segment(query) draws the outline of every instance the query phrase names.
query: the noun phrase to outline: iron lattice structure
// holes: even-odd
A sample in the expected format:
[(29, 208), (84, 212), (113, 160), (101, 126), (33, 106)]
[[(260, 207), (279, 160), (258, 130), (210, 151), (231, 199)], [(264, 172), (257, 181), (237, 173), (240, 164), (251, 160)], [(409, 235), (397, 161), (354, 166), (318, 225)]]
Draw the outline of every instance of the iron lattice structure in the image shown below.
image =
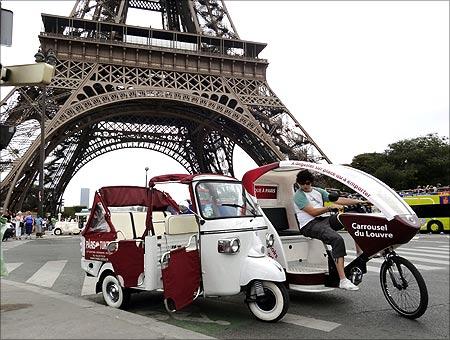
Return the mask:
[[(233, 150), (237, 144), (259, 165), (287, 158), (320, 162), (329, 160), (271, 89), (266, 80), (267, 61), (258, 57), (266, 44), (240, 40), (223, 1), (217, 0), (96, 0), (77, 0), (69, 17), (41, 14), (45, 30), (39, 34), (41, 52), (51, 51), (57, 55), (56, 73), (50, 85), (44, 90), (38, 87), (17, 87), (2, 101), (0, 124), (17, 128), (15, 134), (0, 156), (3, 178), (0, 186), (3, 210), (18, 211), (37, 180), (39, 171), (40, 121), (43, 113), (45, 118), (45, 190), (44, 205), (47, 211), (55, 211), (70, 180), (83, 166), (100, 155), (122, 148), (145, 148), (158, 151), (175, 159), (191, 173), (210, 172), (233, 175)], [(129, 8), (160, 12), (163, 29), (125, 25)]]

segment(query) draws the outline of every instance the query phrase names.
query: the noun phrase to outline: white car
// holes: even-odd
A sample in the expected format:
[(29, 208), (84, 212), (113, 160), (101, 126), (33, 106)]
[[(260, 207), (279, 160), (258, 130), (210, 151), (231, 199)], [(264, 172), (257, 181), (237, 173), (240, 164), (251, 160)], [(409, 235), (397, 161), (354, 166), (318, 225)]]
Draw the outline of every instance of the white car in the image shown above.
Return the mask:
[(53, 230), (53, 234), (56, 235), (68, 234), (72, 234), (76, 235), (80, 233), (81, 230), (78, 225), (78, 222), (77, 222), (57, 221), (59, 222), (56, 222), (54, 227)]

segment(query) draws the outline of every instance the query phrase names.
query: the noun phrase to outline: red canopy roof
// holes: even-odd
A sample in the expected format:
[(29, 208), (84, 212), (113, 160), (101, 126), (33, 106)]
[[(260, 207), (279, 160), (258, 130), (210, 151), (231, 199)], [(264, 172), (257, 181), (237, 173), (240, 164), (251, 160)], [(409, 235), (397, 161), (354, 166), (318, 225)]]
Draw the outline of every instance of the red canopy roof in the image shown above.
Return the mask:
[(164, 175), (156, 176), (150, 179), (149, 184), (150, 188), (151, 187), (158, 183), (171, 182), (178, 182), (184, 184), (188, 184), (192, 182), (195, 177), (207, 175), (211, 175), (231, 178), (233, 177), (218, 174), (208, 173), (202, 173), (200, 174), (168, 174)]
[[(177, 203), (173, 200), (169, 194), (156, 189), (150, 190), (149, 188), (133, 186), (111, 186), (98, 189), (103, 201), (107, 207), (138, 206), (144, 206), (149, 207), (151, 203), (153, 210), (163, 210), (168, 206), (172, 206), (177, 209), (178, 207)], [(151, 197), (151, 191), (153, 197)]]
[(267, 172), (278, 167), (279, 167), (279, 161), (274, 163), (269, 164), (247, 171), (242, 178), (242, 181), (243, 185), (247, 192), (253, 196), (255, 196), (254, 187), (254, 182), (260, 177)]
[(186, 174), (167, 174), (165, 175), (156, 176), (150, 179), (149, 184), (150, 187), (154, 186), (156, 183), (169, 182), (183, 182), (186, 178), (191, 177), (194, 175)]

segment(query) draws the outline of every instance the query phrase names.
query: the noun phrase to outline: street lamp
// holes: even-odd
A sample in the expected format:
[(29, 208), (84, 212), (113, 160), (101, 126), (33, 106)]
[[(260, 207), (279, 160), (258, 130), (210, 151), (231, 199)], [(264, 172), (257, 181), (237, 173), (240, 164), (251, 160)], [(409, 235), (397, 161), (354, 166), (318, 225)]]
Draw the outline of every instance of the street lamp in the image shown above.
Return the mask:
[[(39, 216), (42, 217), (44, 216), (43, 210), (44, 192), (44, 173), (45, 151), (45, 129), (46, 107), (46, 95), (47, 97), (46, 88), (45, 84), (42, 88), (42, 104), (40, 124), (40, 151), (39, 174), (39, 185), (38, 204)], [(38, 63), (45, 62), (53, 66), (56, 65), (57, 61), (58, 61), (54, 52), (50, 49), (44, 54), (40, 47), (38, 51), (35, 55), (35, 62)]]
[(146, 188), (148, 184), (147, 181), (147, 173), (149, 169), (149, 167), (145, 167), (145, 186)]

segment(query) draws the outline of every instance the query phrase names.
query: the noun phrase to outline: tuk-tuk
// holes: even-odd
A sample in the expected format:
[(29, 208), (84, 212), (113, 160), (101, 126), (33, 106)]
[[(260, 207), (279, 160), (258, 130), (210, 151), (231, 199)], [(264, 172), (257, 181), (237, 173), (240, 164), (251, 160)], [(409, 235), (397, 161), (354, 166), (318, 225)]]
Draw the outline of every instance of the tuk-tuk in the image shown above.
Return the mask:
[[(287, 312), (289, 301), (285, 271), (279, 263), (267, 255), (267, 247), (273, 246), (274, 236), (270, 231), (263, 216), (239, 181), (230, 177), (218, 175), (197, 175), (176, 174), (155, 177), (150, 180), (148, 188), (131, 186), (103, 187), (96, 192), (90, 216), (81, 234), (81, 266), (89, 276), (97, 277), (96, 292), (101, 292), (107, 305), (118, 308), (125, 308), (133, 292), (163, 290), (165, 308), (171, 312), (182, 309), (199, 297), (228, 296), (242, 293), (251, 312), (259, 321), (274, 322), (280, 320)], [(170, 194), (154, 187), (161, 184), (174, 182), (182, 184), (186, 187), (192, 206), (181, 209)]]

